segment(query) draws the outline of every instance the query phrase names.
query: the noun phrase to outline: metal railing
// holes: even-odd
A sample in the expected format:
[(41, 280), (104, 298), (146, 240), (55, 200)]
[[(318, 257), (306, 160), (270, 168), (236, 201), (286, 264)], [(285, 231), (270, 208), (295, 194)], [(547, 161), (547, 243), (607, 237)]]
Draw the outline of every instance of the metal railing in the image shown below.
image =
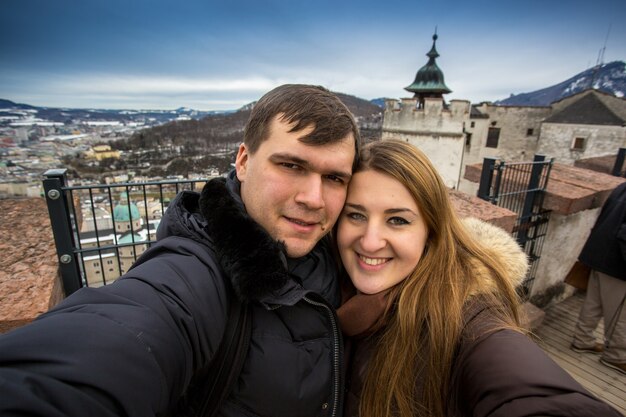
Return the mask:
[(43, 183), (65, 294), (68, 295), (85, 286), (99, 286), (109, 284), (129, 269), (130, 265), (149, 247), (156, 242), (156, 228), (171, 199), (182, 190), (193, 190), (203, 186), (208, 178), (158, 181), (154, 182), (83, 185), (68, 186), (67, 171), (63, 168), (45, 171)]
[(526, 297), (530, 294), (536, 273), (551, 212), (542, 208), (551, 168), (555, 159), (546, 160), (544, 155), (535, 155), (533, 162), (520, 162), (508, 163), (492, 158), (484, 158), (478, 193), (478, 197), (498, 206), (508, 209), (518, 214), (513, 231), (518, 242), (529, 257), (529, 270), (520, 290), (522, 296)]
[(626, 177), (626, 171), (624, 168), (624, 162), (626, 158), (626, 148), (620, 148), (616, 157), (616, 160), (612, 169), (611, 174), (611, 175), (621, 177)]

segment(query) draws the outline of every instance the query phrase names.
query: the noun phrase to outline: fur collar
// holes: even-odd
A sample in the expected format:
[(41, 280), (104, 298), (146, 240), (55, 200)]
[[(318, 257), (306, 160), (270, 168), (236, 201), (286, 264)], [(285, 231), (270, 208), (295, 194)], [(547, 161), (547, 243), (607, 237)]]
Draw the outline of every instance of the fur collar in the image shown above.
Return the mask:
[[(462, 222), (469, 234), (482, 244), (485, 247), (490, 249), (508, 273), (506, 277), (515, 288), (523, 282), (528, 268), (528, 261), (527, 256), (512, 236), (503, 229), (475, 218), (464, 218)], [(473, 268), (478, 277), (478, 284), (471, 291), (472, 295), (497, 291), (496, 285), (493, 280), (490, 273), (481, 265), (475, 264)]]
[(200, 211), (206, 221), (205, 229), (213, 242), (217, 260), (225, 273), (231, 280), (235, 292), (242, 301), (247, 302), (254, 300), (259, 300), (272, 295), (285, 286), (290, 280), (285, 264), (284, 245), (272, 239), (267, 232), (248, 215), (240, 204), (233, 197), (227, 187), (225, 178), (218, 178), (208, 182), (202, 190), (199, 202)]

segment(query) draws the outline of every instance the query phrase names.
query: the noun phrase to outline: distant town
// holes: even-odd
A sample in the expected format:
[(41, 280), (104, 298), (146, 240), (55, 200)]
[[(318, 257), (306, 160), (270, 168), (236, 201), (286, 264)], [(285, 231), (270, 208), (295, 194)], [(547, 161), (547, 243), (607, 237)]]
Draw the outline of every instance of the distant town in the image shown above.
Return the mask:
[[(185, 108), (168, 111), (151, 111), (64, 109), (36, 107), (0, 99), (0, 198), (17, 197), (33, 197), (42, 195), (42, 177), (48, 169), (66, 168), (70, 185), (133, 183), (172, 179), (189, 179), (208, 178), (223, 174), (232, 168), (237, 149), (243, 138), (243, 129), (253, 103), (236, 110), (224, 112), (203, 112)], [(339, 94), (353, 112), (365, 137), (379, 140), (382, 124), (382, 109), (380, 105), (355, 97)]]
[[(67, 110), (54, 113), (25, 105), (19, 105), (4, 100), (0, 109), (0, 198), (15, 197), (33, 197), (42, 195), (42, 174), (50, 169), (66, 168), (73, 185), (96, 183), (143, 182), (169, 177), (182, 179), (181, 175), (171, 174), (168, 166), (182, 150), (180, 145), (158, 145), (153, 149), (134, 149), (126, 144), (127, 151), (118, 149), (136, 133), (165, 123), (185, 121), (207, 116), (209, 112), (197, 112), (187, 109), (161, 113), (145, 112), (111, 111), (107, 112)], [(205, 170), (194, 174), (198, 177), (207, 177), (219, 174), (218, 166), (207, 166)], [(216, 153), (224, 154), (223, 148)]]

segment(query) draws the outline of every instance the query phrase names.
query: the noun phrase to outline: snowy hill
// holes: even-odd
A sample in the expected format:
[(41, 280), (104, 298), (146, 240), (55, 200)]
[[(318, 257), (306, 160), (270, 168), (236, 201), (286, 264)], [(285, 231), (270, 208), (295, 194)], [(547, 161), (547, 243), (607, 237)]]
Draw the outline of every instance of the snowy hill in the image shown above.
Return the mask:
[(518, 94), (503, 100), (496, 101), (495, 104), (517, 106), (547, 106), (554, 102), (582, 91), (590, 88), (594, 88), (616, 96), (622, 98), (626, 97), (626, 62), (622, 61), (615, 61), (609, 63), (594, 67), (584, 71), (565, 81), (550, 87), (531, 92)]

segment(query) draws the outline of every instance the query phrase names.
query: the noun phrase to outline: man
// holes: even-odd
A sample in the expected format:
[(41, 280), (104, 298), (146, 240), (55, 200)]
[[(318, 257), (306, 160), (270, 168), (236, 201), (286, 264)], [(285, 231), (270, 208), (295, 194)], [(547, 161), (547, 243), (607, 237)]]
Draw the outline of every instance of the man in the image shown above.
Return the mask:
[[(626, 183), (622, 183), (611, 194), (605, 203), (587, 241), (579, 257), (580, 261), (591, 268), (586, 297), (578, 320), (572, 345), (573, 350), (583, 353), (601, 354), (600, 363), (626, 375), (626, 311), (624, 307), (626, 296)], [(604, 317), (604, 344), (597, 343), (593, 333), (602, 317)]]
[(236, 174), (208, 182), (201, 193), (183, 192), (170, 204), (157, 233), (158, 242), (143, 255), (126, 275), (107, 287), (80, 290), (33, 323), (0, 338), (0, 414), (55, 416), (146, 416), (171, 414), (195, 373), (212, 360), (225, 330), (232, 289), (242, 302), (248, 303), (252, 320), (252, 334), (243, 368), (230, 395), (219, 411), (219, 416), (333, 416), (342, 414), (341, 341), (334, 310), (339, 305), (337, 270), (327, 236), (342, 209), (360, 141), (358, 129), (350, 112), (335, 95), (320, 87), (286, 84), (267, 93), (253, 108), (236, 160)]

